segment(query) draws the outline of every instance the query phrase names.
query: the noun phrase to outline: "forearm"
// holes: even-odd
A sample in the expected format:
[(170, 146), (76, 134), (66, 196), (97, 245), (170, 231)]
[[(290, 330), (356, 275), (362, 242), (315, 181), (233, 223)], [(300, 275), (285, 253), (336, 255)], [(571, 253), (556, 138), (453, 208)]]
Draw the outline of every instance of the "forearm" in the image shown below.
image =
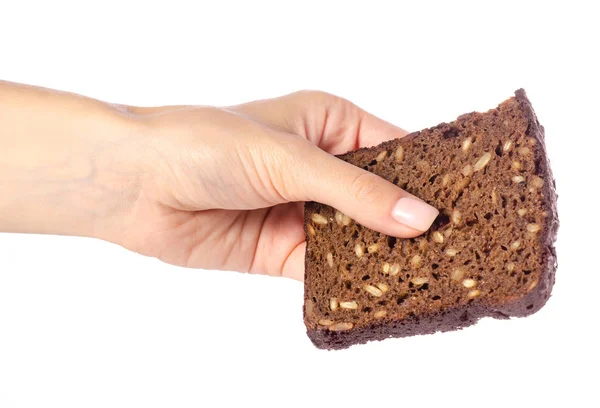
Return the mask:
[(140, 173), (135, 157), (139, 154), (140, 134), (139, 124), (114, 106), (80, 96), (0, 81), (0, 232), (21, 232), (89, 236), (105, 238), (119, 228), (124, 213), (129, 211), (139, 191)]

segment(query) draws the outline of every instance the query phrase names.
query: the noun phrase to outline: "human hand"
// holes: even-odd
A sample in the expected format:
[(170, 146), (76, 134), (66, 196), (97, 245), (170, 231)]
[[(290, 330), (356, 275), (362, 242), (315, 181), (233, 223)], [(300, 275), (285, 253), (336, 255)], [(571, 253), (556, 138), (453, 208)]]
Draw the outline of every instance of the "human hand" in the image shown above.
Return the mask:
[(197, 268), (233, 270), (303, 279), (305, 245), (302, 206), (304, 201), (316, 201), (333, 206), (365, 226), (397, 237), (413, 237), (427, 230), (439, 212), (435, 209), (381, 178), (332, 156), (362, 147), (376, 145), (385, 140), (404, 136), (407, 132), (370, 115), (344, 99), (320, 92), (305, 91), (274, 99), (254, 102), (227, 108), (192, 107), (139, 108), (123, 107), (141, 127), (145, 141), (141, 162), (138, 166), (143, 174), (137, 197), (123, 217), (122, 227), (113, 235), (105, 238), (138, 252), (174, 264)]
[(0, 232), (27, 232), (96, 237), (119, 244), (129, 249), (173, 264), (199, 268), (237, 270), (303, 279), (304, 245), (302, 202), (310, 200), (331, 205), (367, 227), (398, 237), (415, 237), (430, 227), (438, 211), (376, 175), (337, 159), (333, 155), (404, 136), (406, 132), (368, 114), (349, 102), (321, 92), (300, 92), (282, 97), (225, 108), (193, 107), (138, 108), (109, 104), (72, 94), (0, 81)]

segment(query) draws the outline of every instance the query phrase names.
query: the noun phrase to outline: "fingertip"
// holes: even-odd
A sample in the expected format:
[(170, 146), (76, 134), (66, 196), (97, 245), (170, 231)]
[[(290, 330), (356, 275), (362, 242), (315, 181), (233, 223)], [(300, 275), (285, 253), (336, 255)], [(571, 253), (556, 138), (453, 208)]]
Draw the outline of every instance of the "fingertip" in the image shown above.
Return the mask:
[(429, 229), (439, 214), (439, 210), (423, 201), (415, 197), (407, 196), (399, 199), (394, 206), (391, 214), (393, 219), (411, 229), (418, 231), (423, 232)]
[(306, 247), (306, 243), (307, 242), (303, 241), (294, 248), (286, 260), (282, 267), (281, 276), (287, 278), (293, 279), (302, 282), (304, 281), (304, 263)]

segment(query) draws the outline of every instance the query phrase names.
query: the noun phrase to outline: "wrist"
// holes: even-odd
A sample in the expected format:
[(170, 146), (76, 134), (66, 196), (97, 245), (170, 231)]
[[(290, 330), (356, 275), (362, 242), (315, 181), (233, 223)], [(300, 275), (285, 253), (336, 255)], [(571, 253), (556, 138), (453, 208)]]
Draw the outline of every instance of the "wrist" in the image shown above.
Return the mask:
[(122, 237), (131, 226), (131, 220), (140, 196), (144, 194), (151, 171), (149, 149), (149, 133), (145, 125), (135, 117), (118, 115), (110, 125), (109, 137), (101, 137), (89, 144), (86, 149), (88, 155), (81, 172), (84, 182), (79, 184), (81, 188), (74, 199), (75, 207), (82, 209), (82, 217), (85, 221), (85, 230), (80, 230), (77, 234), (101, 239), (122, 245)]
[[(87, 236), (115, 241), (125, 216), (133, 207), (143, 179), (142, 162), (143, 131), (140, 123), (111, 106), (96, 101), (67, 94), (56, 94), (43, 90), (9, 89), (4, 92), (9, 96), (4, 107), (9, 114), (14, 111), (0, 136), (1, 155), (0, 166), (0, 231)], [(19, 106), (11, 105), (10, 92), (18, 92), (18, 97), (26, 100), (29, 109), (25, 111)]]

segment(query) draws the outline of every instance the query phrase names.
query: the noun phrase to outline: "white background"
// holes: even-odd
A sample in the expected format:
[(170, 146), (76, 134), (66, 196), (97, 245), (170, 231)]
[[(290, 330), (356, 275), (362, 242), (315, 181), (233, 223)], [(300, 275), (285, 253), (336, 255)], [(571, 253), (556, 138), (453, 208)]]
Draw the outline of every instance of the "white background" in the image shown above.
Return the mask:
[(64, 237), (0, 235), (0, 407), (102, 407), (285, 406), (336, 407), (365, 406), (541, 406), (554, 403), (564, 406), (599, 406), (598, 297), (600, 286), (598, 259), (599, 93), (599, 24), (591, 2), (475, 2), (471, 4), (411, 2), (356, 2), (241, 2), (71, 2), (55, 1), (0, 1), (0, 79), (58, 88), (114, 102), (142, 105), (187, 104), (230, 104), (278, 95), (305, 88), (320, 89), (342, 95), (370, 111), (411, 131), (453, 119), (461, 113), (494, 107), (520, 87), (525, 87), (547, 132), (547, 145), (558, 186), (561, 226), (558, 245), (559, 267), (554, 294), (542, 311), (526, 319), (499, 321), (486, 319), (464, 331), (380, 342), (337, 352), (317, 351), (306, 337), (302, 317), (302, 285), (294, 281), (233, 273), (179, 269), (99, 241)]

